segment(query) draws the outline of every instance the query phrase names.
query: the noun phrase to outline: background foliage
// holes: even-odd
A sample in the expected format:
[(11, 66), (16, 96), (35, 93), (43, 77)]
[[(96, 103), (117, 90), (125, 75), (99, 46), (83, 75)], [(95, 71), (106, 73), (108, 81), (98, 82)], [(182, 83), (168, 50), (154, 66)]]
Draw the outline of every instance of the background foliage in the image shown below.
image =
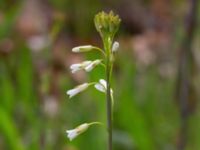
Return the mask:
[[(104, 95), (92, 88), (70, 100), (66, 95), (66, 91), (77, 84), (88, 81), (98, 80), (102, 75), (102, 68), (96, 68), (89, 76), (82, 72), (72, 75), (68, 69), (70, 64), (84, 60), (97, 58), (99, 54), (91, 53), (84, 55), (71, 54), (71, 48), (79, 45), (90, 44), (101, 46), (101, 42), (93, 23), (93, 18), (96, 13), (102, 10), (112, 10), (120, 15), (122, 19), (122, 24), (117, 39), (121, 45), (116, 60), (114, 68), (113, 86), (115, 98), (114, 123), (114, 142), (115, 150), (175, 150), (181, 139), (181, 125), (182, 127), (180, 104), (176, 96), (177, 88), (178, 70), (181, 44), (185, 34), (185, 18), (191, 1), (173, 0), (175, 1), (155, 0), (86, 0), (82, 1), (62, 0), (0, 0), (0, 6), (0, 150), (7, 150), (51, 150), (55, 149), (66, 150), (105, 150), (106, 144), (106, 131), (99, 127), (94, 127), (72, 142), (67, 139), (65, 130), (70, 129), (83, 122), (97, 120), (105, 122), (106, 118)], [(200, 150), (200, 135), (199, 88), (200, 79), (199, 72), (200, 64), (199, 39), (200, 31), (198, 27), (195, 31), (195, 37), (192, 43), (192, 48), (194, 73), (191, 79), (192, 88), (191, 89), (192, 96), (189, 100), (190, 112), (187, 121), (187, 137), (185, 149), (190, 150)], [(199, 25), (200, 18), (198, 17), (197, 26)]]

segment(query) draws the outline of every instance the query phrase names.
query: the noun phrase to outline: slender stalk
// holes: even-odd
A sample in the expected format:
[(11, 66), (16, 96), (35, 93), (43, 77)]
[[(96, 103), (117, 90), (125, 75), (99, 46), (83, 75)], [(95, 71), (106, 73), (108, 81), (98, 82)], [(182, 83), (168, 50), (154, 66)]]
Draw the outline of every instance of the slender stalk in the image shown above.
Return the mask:
[(110, 67), (111, 66), (107, 65), (106, 77), (107, 83), (107, 90), (106, 94), (107, 108), (107, 119), (108, 135), (108, 146), (109, 144), (108, 150), (112, 150), (112, 106), (111, 101), (110, 86), (110, 80), (109, 75), (110, 77), (110, 73), (109, 69), (110, 71)]
[(97, 47), (95, 47), (95, 49), (102, 53), (105, 57), (106, 56), (105, 52), (101, 49)]
[(109, 13), (101, 12), (96, 15), (94, 19), (95, 26), (100, 35), (102, 39), (106, 56), (106, 83), (107, 81), (106, 96), (107, 120), (108, 139), (108, 150), (112, 150), (112, 113), (113, 101), (113, 96), (111, 90), (111, 81), (112, 71), (113, 59), (112, 49), (111, 49), (115, 33), (116, 33), (119, 27), (121, 20), (118, 15), (115, 15), (111, 10)]
[(106, 60), (106, 78), (107, 84), (106, 99), (107, 105), (106, 103), (107, 107), (107, 122), (108, 138), (108, 150), (112, 150), (112, 108), (111, 91), (111, 74), (112, 74), (111, 70), (112, 62), (110, 60), (110, 54), (111, 42), (109, 38), (104, 41), (104, 47), (106, 51), (107, 55)]
[(94, 125), (104, 125), (100, 122), (93, 122), (89, 123), (89, 126)]

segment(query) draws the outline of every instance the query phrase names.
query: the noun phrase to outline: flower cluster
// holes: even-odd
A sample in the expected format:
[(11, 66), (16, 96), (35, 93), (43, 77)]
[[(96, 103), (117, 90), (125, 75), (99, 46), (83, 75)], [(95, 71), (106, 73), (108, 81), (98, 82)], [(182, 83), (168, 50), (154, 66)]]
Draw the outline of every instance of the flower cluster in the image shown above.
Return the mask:
[[(104, 59), (88, 60), (78, 63), (70, 65), (70, 69), (73, 74), (76, 73), (81, 70), (84, 71), (88, 72), (92, 71), (95, 67), (99, 66), (103, 66), (104, 68), (108, 65), (104, 63), (109, 61), (106, 60), (110, 60), (110, 56), (114, 56), (112, 55), (117, 51), (119, 47), (119, 43), (117, 42), (110, 41), (109, 50), (104, 47), (104, 49), (99, 48), (95, 46), (89, 45), (79, 46), (72, 49), (72, 52), (77, 53), (93, 51), (97, 51), (102, 53), (104, 57), (102, 58)], [(108, 37), (113, 38), (114, 35), (118, 29), (118, 28), (120, 21), (119, 17), (114, 15), (112, 11), (108, 14), (102, 12), (98, 14), (97, 14), (94, 19), (97, 30), (100, 34), (102, 38), (103, 41), (106, 41), (103, 39), (105, 34), (107, 38)], [(105, 79), (101, 79), (97, 82), (89, 82), (83, 83), (67, 91), (66, 94), (70, 96), (68, 97), (71, 98), (85, 90), (89, 87), (92, 86), (99, 91), (105, 93), (105, 95), (108, 90), (106, 89), (109, 89), (109, 93), (111, 94), (111, 98), (113, 102), (113, 91), (108, 85), (107, 81)], [(90, 123), (85, 123), (80, 125), (74, 129), (70, 130), (67, 130), (66, 132), (70, 141), (77, 137), (79, 135), (86, 131), (91, 125), (98, 124), (102, 124), (98, 122), (92, 122)], [(104, 45), (106, 45), (105, 42)]]

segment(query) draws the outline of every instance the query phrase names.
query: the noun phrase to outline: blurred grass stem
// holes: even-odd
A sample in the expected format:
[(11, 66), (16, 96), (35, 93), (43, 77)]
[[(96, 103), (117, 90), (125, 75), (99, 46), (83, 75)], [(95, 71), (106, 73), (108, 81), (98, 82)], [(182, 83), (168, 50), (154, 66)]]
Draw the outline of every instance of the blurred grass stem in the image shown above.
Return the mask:
[(188, 125), (191, 114), (194, 110), (194, 108), (196, 101), (192, 83), (194, 72), (194, 59), (192, 53), (192, 43), (195, 36), (195, 33), (197, 25), (198, 5), (199, 0), (188, 0), (189, 8), (189, 10), (186, 18), (185, 35), (182, 45), (180, 53), (179, 68), (178, 74), (177, 93), (177, 99), (179, 103), (180, 107), (181, 123), (180, 131), (179, 140), (177, 147), (178, 150), (185, 150), (188, 142)]

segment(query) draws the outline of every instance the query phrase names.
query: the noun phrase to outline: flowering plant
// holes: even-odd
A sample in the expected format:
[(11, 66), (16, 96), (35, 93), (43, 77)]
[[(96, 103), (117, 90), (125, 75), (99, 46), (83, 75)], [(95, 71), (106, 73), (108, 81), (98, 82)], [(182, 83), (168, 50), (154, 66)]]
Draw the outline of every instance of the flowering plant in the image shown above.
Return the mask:
[[(95, 26), (101, 37), (103, 44), (104, 48), (102, 49), (95, 46), (89, 45), (79, 46), (72, 49), (72, 52), (78, 53), (81, 52), (86, 52), (94, 50), (100, 51), (103, 54), (104, 58), (102, 59), (92, 60), (88, 60), (81, 63), (76, 64), (72, 64), (70, 67), (72, 73), (76, 73), (80, 70), (84, 70), (88, 72), (92, 71), (97, 65), (101, 65), (105, 67), (106, 76), (105, 79), (100, 79), (99, 82), (84, 83), (80, 85), (79, 85), (72, 89), (67, 91), (69, 98), (71, 98), (83, 91), (87, 89), (88, 87), (93, 85), (97, 90), (106, 94), (107, 110), (107, 119), (108, 141), (108, 150), (112, 150), (112, 112), (114, 100), (113, 97), (113, 91), (111, 87), (111, 83), (112, 71), (114, 60), (114, 55), (116, 51), (117, 51), (119, 47), (119, 43), (115, 41), (114, 43), (113, 40), (116, 33), (118, 30), (121, 20), (118, 15), (115, 15), (111, 10), (109, 13), (101, 12), (96, 15), (94, 19)], [(98, 124), (102, 124), (99, 122), (92, 122), (90, 123), (85, 123), (80, 125), (74, 129), (66, 131), (70, 140), (72, 140), (82, 133), (86, 131), (91, 125)]]

